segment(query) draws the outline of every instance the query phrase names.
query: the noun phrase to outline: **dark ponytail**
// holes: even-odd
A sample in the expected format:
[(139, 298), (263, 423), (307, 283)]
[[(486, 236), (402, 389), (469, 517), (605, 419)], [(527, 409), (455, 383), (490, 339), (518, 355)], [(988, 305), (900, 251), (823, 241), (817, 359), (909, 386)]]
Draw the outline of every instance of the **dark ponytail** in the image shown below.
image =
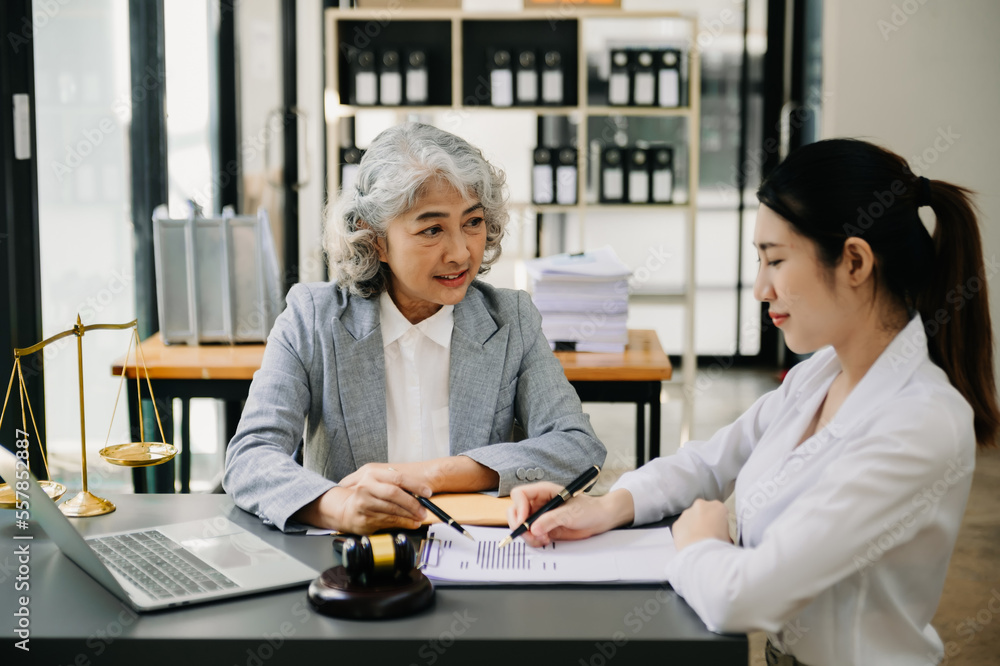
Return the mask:
[[(921, 314), (927, 335), (930, 356), (974, 409), (974, 425), (977, 442), (984, 446), (995, 446), (1000, 422), (993, 368), (993, 339), (981, 238), (968, 190), (942, 181), (929, 181), (914, 175), (903, 158), (871, 143), (852, 139), (830, 139), (807, 145), (793, 152), (765, 179), (757, 193), (759, 200), (793, 225), (799, 233), (815, 241), (821, 262), (832, 268), (839, 262), (846, 239), (853, 236), (866, 240), (876, 257), (876, 289), (884, 287), (895, 300)], [(930, 205), (937, 219), (933, 235), (929, 234), (916, 212), (921, 205)]]
[(934, 278), (918, 297), (916, 304), (925, 324), (930, 356), (947, 374), (951, 382), (962, 394), (974, 409), (976, 439), (983, 446), (995, 446), (1000, 419), (998, 412), (994, 377), (993, 338), (982, 246), (976, 215), (971, 203), (969, 190), (943, 181), (929, 181), (930, 205), (937, 217), (933, 237), (935, 252)]

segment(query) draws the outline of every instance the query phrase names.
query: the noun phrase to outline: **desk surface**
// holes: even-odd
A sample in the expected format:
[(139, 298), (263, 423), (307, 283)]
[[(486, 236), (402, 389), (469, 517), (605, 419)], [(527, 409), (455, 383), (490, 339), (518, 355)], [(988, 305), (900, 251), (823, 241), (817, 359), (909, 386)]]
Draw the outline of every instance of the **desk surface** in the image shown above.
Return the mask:
[[(152, 379), (227, 379), (250, 380), (262, 361), (265, 344), (227, 345), (165, 345), (160, 334), (156, 333), (142, 343), (142, 356)], [(624, 353), (556, 352), (569, 381), (657, 381), (671, 379), (672, 367), (653, 330), (629, 330), (629, 341)], [(120, 376), (125, 365), (128, 378), (135, 378), (135, 351), (127, 363), (123, 356), (113, 363), (112, 373)]]
[[(13, 618), (17, 596), (29, 594), (31, 663), (113, 664), (132, 659), (146, 666), (156, 664), (291, 663), (295, 660), (314, 659), (306, 663), (326, 663), (335, 649), (338, 663), (354, 657), (375, 664), (541, 664), (589, 664), (612, 663), (678, 663), (747, 664), (746, 636), (719, 636), (708, 631), (686, 603), (668, 587), (438, 588), (433, 608), (408, 618), (372, 622), (340, 620), (319, 615), (309, 607), (304, 587), (141, 615), (135, 614), (58, 551), (35, 523), (26, 531), (14, 530), (14, 512), (0, 514), (0, 536), (7, 575), (0, 577), (0, 615)], [(256, 518), (238, 509), (226, 495), (120, 495), (109, 497), (119, 506), (115, 513), (95, 518), (71, 519), (84, 535), (137, 528), (156, 524), (223, 515), (321, 571), (333, 563), (330, 538), (287, 535), (263, 526)], [(15, 545), (30, 543), (30, 592), (14, 592), (16, 564)], [(15, 654), (11, 622), (4, 622), (1, 654)], [(34, 534), (32, 541), (14, 541), (15, 535)]]

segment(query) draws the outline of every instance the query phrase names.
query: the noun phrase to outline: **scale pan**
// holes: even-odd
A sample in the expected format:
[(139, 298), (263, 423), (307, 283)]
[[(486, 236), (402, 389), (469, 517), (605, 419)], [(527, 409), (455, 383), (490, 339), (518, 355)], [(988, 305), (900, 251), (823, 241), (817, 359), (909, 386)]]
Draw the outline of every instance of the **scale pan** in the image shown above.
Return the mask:
[(98, 452), (107, 463), (130, 467), (140, 467), (157, 465), (171, 460), (177, 453), (176, 447), (170, 444), (155, 442), (135, 442), (105, 447)]
[[(14, 489), (10, 484), (0, 484), (0, 509), (16, 509), (16, 494)], [(67, 487), (61, 483), (45, 480), (39, 481), (39, 483), (48, 496), (55, 502), (59, 499), (67, 492)]]

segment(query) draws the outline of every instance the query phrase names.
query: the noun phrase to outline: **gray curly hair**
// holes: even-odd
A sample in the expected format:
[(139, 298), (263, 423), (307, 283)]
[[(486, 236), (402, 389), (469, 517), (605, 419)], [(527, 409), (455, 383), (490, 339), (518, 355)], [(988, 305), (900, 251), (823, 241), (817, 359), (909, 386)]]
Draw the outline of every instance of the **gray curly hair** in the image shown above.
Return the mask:
[(439, 178), (451, 184), (456, 190), (478, 198), (483, 207), (483, 216), (486, 227), (486, 247), (479, 274), (485, 274), (501, 255), (501, 243), (509, 217), (504, 173), (490, 164), (479, 150), (460, 137), (426, 124), (406, 123), (386, 130), (379, 134), (365, 152), (360, 164), (356, 186), (353, 191), (341, 192), (336, 205), (326, 213), (324, 244), (331, 276), (354, 295), (366, 298), (380, 294), (387, 288), (389, 268), (380, 262), (376, 245), (378, 237), (385, 238), (390, 222), (413, 207), (429, 182)]

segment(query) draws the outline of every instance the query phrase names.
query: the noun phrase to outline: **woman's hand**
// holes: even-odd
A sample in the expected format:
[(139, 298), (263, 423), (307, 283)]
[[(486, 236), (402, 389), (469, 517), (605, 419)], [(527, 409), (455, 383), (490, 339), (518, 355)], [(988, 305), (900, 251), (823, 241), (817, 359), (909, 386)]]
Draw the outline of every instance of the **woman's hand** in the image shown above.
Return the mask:
[(429, 497), (436, 492), (471, 492), (498, 487), (499, 474), (466, 456), (454, 456), (420, 462), (404, 463), (369, 463), (343, 478), (338, 485), (294, 514), (296, 520), (318, 527), (360, 534), (367, 534), (386, 528), (417, 529), (427, 513), (411, 494)]
[(717, 501), (706, 501), (698, 498), (691, 507), (684, 511), (671, 528), (675, 545), (678, 551), (694, 543), (707, 539), (717, 539), (725, 542), (732, 543), (730, 536), (728, 510), (724, 503)]
[(402, 471), (383, 464), (370, 464), (364, 466), (344, 479), (340, 485), (331, 489), (296, 513), (296, 519), (314, 526), (358, 534), (369, 534), (380, 529), (392, 528), (417, 529), (426, 515), (425, 510), (408, 491), (412, 491), (427, 497), (432, 493), (429, 488)]
[(409, 463), (369, 463), (341, 480), (340, 485), (344, 487), (353, 487), (368, 473), (380, 470), (400, 473), (400, 485), (425, 497), (442, 492), (475, 492), (497, 488), (500, 476), (493, 470), (463, 455), (459, 455)]
[[(559, 507), (544, 514), (536, 520), (522, 537), (531, 547), (543, 547), (556, 540), (576, 540), (585, 538), (631, 522), (634, 517), (634, 505), (629, 491), (620, 490), (601, 497), (579, 495)], [(548, 481), (514, 487), (511, 492), (513, 506), (508, 509), (508, 521), (512, 529), (522, 524), (529, 516), (562, 490), (560, 486)]]
[(343, 478), (339, 483), (340, 487), (349, 488), (380, 481), (388, 482), (425, 497), (429, 497), (434, 491), (432, 481), (435, 474), (431, 469), (431, 461), (412, 463), (369, 463)]

